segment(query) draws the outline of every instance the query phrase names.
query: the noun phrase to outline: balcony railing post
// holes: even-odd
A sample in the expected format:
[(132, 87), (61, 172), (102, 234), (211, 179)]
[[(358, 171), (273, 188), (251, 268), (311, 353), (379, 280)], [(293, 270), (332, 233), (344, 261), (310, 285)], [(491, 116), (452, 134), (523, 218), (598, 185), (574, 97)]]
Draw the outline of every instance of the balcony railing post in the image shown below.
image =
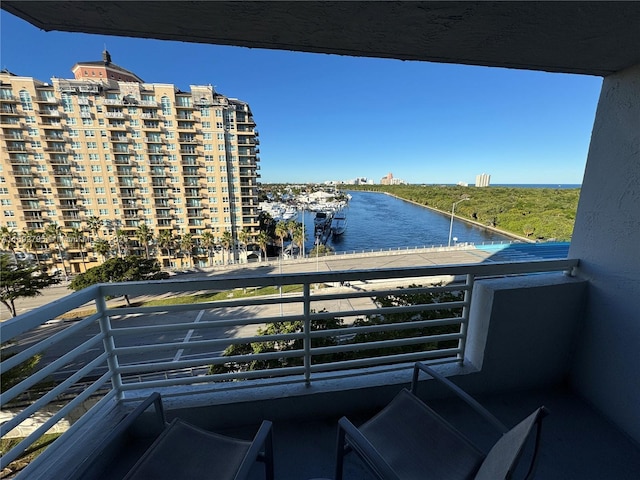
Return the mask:
[(102, 333), (105, 335), (103, 342), (104, 348), (108, 356), (107, 361), (108, 367), (111, 374), (112, 388), (115, 390), (117, 399), (120, 400), (124, 398), (124, 393), (122, 389), (122, 379), (119, 370), (119, 364), (117, 356), (115, 352), (115, 343), (111, 326), (110, 317), (105, 314), (107, 307), (102, 289), (98, 289), (95, 300), (98, 314), (100, 314), (99, 322)]
[(303, 329), (304, 333), (303, 345), (304, 351), (304, 373), (306, 386), (310, 386), (311, 360), (311, 336), (310, 305), (311, 301), (310, 296), (310, 283), (305, 283), (303, 286), (303, 295), (304, 299), (303, 303), (304, 315), (304, 325)]
[(467, 287), (464, 294), (464, 304), (462, 314), (461, 332), (461, 337), (459, 341), (459, 348), (460, 352), (458, 355), (458, 360), (461, 365), (464, 361), (465, 355), (467, 333), (468, 327), (470, 306), (475, 277), (473, 274), (467, 274), (465, 285)]

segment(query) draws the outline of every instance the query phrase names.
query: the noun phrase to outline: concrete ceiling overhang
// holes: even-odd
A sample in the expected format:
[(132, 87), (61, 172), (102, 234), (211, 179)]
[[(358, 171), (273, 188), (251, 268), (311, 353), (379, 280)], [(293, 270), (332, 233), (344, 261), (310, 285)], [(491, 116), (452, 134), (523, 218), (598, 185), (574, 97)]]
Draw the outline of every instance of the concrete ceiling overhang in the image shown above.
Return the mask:
[(350, 2), (305, 1), (25, 1), (1, 0), (1, 8), (44, 30), (53, 30), (296, 51), (502, 67), (604, 76), (640, 63), (640, 2), (554, 1), (398, 2), (372, 1)]

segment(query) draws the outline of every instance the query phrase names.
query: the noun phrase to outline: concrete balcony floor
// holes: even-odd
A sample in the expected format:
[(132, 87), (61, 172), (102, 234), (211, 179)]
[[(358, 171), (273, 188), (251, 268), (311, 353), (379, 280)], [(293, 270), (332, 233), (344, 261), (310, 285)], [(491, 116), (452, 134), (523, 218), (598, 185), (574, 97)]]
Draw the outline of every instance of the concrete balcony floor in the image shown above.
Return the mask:
[[(544, 405), (552, 412), (544, 421), (539, 462), (536, 479), (583, 480), (595, 479), (635, 480), (640, 478), (640, 448), (588, 405), (585, 401), (566, 389), (543, 389), (475, 397), (507, 425), (513, 425), (540, 405)], [(306, 480), (322, 478), (333, 479), (337, 418), (297, 418), (274, 421), (275, 479), (280, 480)], [(428, 402), (433, 407), (465, 432), (483, 449), (494, 441), (494, 432), (465, 406), (449, 399)], [(147, 445), (131, 443), (122, 447), (120, 457), (98, 478), (106, 480), (122, 478), (125, 470)], [(356, 455), (352, 453), (346, 456), (345, 479), (358, 480), (370, 480), (374, 478), (359, 461)], [(221, 433), (248, 439), (255, 433), (257, 426), (247, 426), (217, 431)], [(348, 416), (357, 426), (374, 412), (363, 412), (357, 416)], [(264, 478), (264, 470), (261, 464), (256, 464), (251, 480)], [(167, 418), (171, 420), (173, 412), (167, 411)], [(178, 470), (175, 478), (180, 478)]]

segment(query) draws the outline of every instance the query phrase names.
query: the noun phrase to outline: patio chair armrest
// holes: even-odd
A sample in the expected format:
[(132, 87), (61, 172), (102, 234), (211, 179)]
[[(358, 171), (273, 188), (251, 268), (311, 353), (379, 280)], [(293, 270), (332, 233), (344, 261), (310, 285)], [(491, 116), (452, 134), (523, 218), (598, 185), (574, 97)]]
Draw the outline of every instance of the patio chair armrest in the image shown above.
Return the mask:
[(417, 396), (417, 388), (420, 371), (426, 373), (439, 383), (444, 386), (469, 405), (474, 410), (483, 417), (498, 430), (503, 434), (509, 430), (506, 426), (472, 397), (452, 382), (431, 368), (420, 362), (415, 362), (411, 388), (411, 393)]
[[(234, 478), (237, 479), (243, 479), (247, 478), (252, 467), (256, 459), (262, 461), (267, 465), (266, 478), (269, 480), (273, 480), (273, 463), (272, 430), (272, 421), (264, 420), (252, 441), (251, 445), (244, 458)], [(264, 446), (264, 454), (262, 451)]]
[(344, 432), (348, 438), (349, 446), (358, 453), (361, 459), (366, 462), (373, 471), (377, 473), (379, 478), (386, 480), (400, 480), (398, 476), (370, 442), (346, 417), (342, 417), (338, 423), (338, 428)]

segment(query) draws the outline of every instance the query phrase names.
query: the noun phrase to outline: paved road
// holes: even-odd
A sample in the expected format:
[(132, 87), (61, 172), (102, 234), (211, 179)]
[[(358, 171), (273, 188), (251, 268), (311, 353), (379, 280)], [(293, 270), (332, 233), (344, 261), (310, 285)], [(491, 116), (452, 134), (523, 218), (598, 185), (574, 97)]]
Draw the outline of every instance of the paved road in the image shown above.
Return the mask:
[[(246, 275), (250, 273), (261, 275), (284, 273), (321, 272), (358, 269), (373, 269), (436, 265), (510, 261), (557, 258), (566, 258), (569, 243), (547, 243), (545, 244), (502, 244), (467, 247), (463, 246), (450, 248), (376, 251), (297, 260), (287, 260), (283, 261), (273, 260), (266, 262), (223, 267), (213, 267), (182, 275), (178, 278), (205, 278), (210, 276), (218, 278), (229, 276)], [(16, 300), (17, 314), (23, 313), (71, 293), (67, 283), (43, 289), (41, 296)], [(8, 310), (1, 305), (0, 322), (10, 318)], [(114, 303), (122, 301), (115, 299)]]

